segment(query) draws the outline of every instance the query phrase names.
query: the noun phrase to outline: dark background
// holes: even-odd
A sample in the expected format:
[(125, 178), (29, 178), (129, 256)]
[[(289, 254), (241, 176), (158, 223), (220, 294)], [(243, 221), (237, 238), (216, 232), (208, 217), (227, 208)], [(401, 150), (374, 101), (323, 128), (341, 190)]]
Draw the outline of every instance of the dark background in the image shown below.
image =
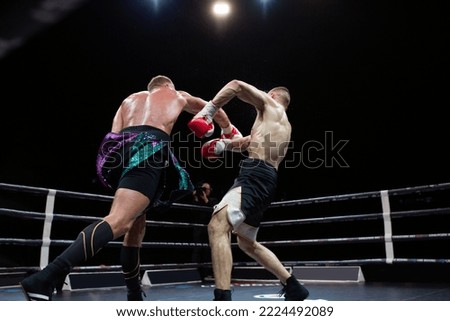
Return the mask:
[[(97, 180), (95, 170), (96, 153), (101, 139), (110, 130), (112, 119), (121, 102), (131, 93), (145, 89), (150, 78), (160, 73), (169, 76), (178, 88), (208, 100), (230, 80), (237, 78), (248, 82), (265, 91), (282, 84), (291, 90), (292, 100), (288, 113), (293, 129), (291, 148), (281, 169), (277, 200), (284, 200), (408, 187), (450, 182), (448, 143), (448, 115), (448, 12), (445, 1), (281, 0), (233, 0), (233, 14), (227, 19), (219, 22), (209, 14), (212, 0), (13, 0), (0, 2), (0, 96), (2, 142), (0, 156), (0, 182), (72, 191), (110, 194)], [(449, 237), (427, 238), (429, 234), (446, 234), (448, 215), (433, 213), (429, 215), (393, 216), (393, 234), (419, 236), (395, 243), (395, 257), (438, 260), (437, 264), (365, 264), (365, 279), (422, 280), (449, 281), (448, 264), (440, 264), (448, 257)], [(186, 125), (193, 115), (182, 113), (173, 131), (173, 148), (195, 180), (210, 180), (218, 197), (228, 189), (237, 173), (241, 155), (236, 154), (223, 165), (208, 162), (198, 163), (198, 148), (204, 142), (193, 137)], [(380, 216), (373, 220), (266, 227), (257, 236), (263, 241), (320, 239), (384, 235), (383, 221)], [(12, 212), (1, 216), (0, 231), (1, 238), (35, 240), (37, 244), (27, 246), (4, 243), (0, 255), (0, 266), (36, 266), (40, 256), (36, 248), (42, 237), (42, 219), (19, 219)], [(369, 259), (385, 257), (384, 242), (345, 243), (273, 247), (282, 261)], [(268, 209), (265, 220), (294, 220), (366, 213), (381, 213), (379, 198)], [(448, 191), (389, 196), (392, 212), (448, 207)], [(110, 203), (58, 198), (53, 212), (81, 216), (105, 216)], [(40, 195), (1, 191), (0, 207), (43, 211), (46, 199)], [(173, 247), (143, 249), (144, 263), (167, 263), (190, 262), (192, 251)], [(245, 134), (249, 133), (256, 112), (251, 107), (234, 99), (225, 109), (234, 124)], [(68, 220), (54, 218), (51, 240), (73, 240), (87, 222), (79, 218)], [(193, 236), (190, 229), (152, 228), (144, 242), (190, 242)], [(168, 213), (150, 215), (151, 220), (195, 221), (208, 222), (199, 211), (172, 210)], [(111, 245), (88, 265), (116, 265), (119, 247)], [(61, 245), (52, 247), (51, 257), (58, 255), (65, 247)], [(308, 159), (301, 159), (308, 147), (327, 148), (312, 150)], [(235, 262), (249, 259), (237, 250)], [(333, 151), (333, 145), (343, 148)]]
[[(0, 182), (104, 194), (109, 193), (96, 181), (95, 164), (97, 148), (105, 133), (109, 131), (114, 113), (124, 98), (133, 92), (144, 90), (150, 78), (158, 74), (170, 76), (177, 88), (208, 100), (228, 81), (235, 78), (246, 81), (265, 91), (282, 84), (291, 89), (292, 101), (288, 114), (293, 125), (292, 145), (286, 159), (298, 161), (301, 149), (313, 141), (325, 145), (326, 132), (333, 135), (333, 142), (348, 141), (339, 153), (348, 166), (343, 167), (334, 162), (310, 168), (303, 162), (294, 167), (280, 169), (279, 199), (291, 199), (450, 182), (447, 123), (448, 89), (448, 53), (445, 49), (448, 39), (448, 12), (443, 1), (412, 2), (408, 1), (315, 0), (231, 1), (234, 5), (232, 16), (219, 23), (210, 14), (211, 0), (120, 0), (24, 1), (3, 1), (0, 5), (0, 93), (2, 144), (0, 159)], [(211, 180), (219, 195), (231, 185), (237, 169), (233, 162), (228, 168), (187, 167), (194, 181), (204, 178)], [(233, 122), (245, 135), (249, 132), (254, 116), (253, 108), (236, 100), (224, 107)], [(186, 124), (192, 115), (182, 113), (173, 133), (184, 139), (182, 146), (199, 145), (198, 140), (188, 135)], [(322, 150), (312, 155), (315, 160), (332, 158)]]

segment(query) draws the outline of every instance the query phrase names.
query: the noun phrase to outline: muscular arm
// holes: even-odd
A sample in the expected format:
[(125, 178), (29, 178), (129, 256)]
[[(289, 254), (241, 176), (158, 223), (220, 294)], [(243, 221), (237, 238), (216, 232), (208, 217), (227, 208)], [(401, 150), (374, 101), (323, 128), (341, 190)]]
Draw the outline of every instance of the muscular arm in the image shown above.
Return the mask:
[(212, 102), (215, 106), (220, 108), (222, 107), (235, 97), (247, 103), (252, 105), (256, 108), (261, 110), (263, 109), (267, 99), (266, 93), (249, 84), (239, 80), (232, 80), (221, 89), (212, 100)]
[(184, 106), (184, 110), (192, 114), (195, 114), (201, 110), (207, 102), (201, 98), (193, 96), (188, 93), (184, 91), (178, 91), (178, 92), (181, 96), (185, 98), (186, 102), (186, 105)]
[[(192, 114), (198, 113), (206, 104), (208, 102), (198, 97), (193, 96), (188, 93), (183, 91), (179, 91), (180, 94), (186, 99), (187, 103), (185, 107), (184, 106), (184, 110)], [(221, 109), (215, 114), (214, 119), (214, 121), (222, 128), (227, 128), (231, 124), (229, 119), (226, 113)]]

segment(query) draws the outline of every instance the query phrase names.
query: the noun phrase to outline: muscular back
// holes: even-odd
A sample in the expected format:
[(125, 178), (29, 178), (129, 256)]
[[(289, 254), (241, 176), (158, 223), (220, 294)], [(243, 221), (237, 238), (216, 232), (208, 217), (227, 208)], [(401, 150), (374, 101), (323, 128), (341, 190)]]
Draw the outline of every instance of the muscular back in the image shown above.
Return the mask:
[(291, 136), (291, 125), (285, 112), (285, 108), (270, 97), (266, 97), (264, 100), (264, 105), (256, 108), (257, 110), (257, 115), (251, 131), (251, 139), (249, 147), (247, 149), (249, 157), (261, 159), (271, 164), (276, 168), (277, 168), (286, 155)]
[(158, 128), (170, 135), (172, 129), (179, 115), (187, 105), (186, 98), (180, 93), (170, 87), (160, 87), (151, 91), (143, 91), (132, 94), (123, 101), (114, 118), (112, 128), (112, 132), (118, 132), (124, 128), (132, 126), (147, 125)]

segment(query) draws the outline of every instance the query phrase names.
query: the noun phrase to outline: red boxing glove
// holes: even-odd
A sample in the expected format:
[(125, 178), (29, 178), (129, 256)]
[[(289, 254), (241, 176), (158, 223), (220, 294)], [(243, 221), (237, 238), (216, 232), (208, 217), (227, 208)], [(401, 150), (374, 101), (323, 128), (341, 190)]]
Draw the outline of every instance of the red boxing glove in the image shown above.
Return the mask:
[(213, 121), (214, 115), (217, 113), (218, 109), (210, 100), (195, 116), (188, 124), (188, 126), (194, 133), (198, 138), (209, 137), (213, 134), (214, 130), (214, 126)]
[(221, 128), (221, 138), (224, 139), (240, 138), (244, 137), (242, 135), (236, 127), (232, 124), (229, 124), (231, 125), (227, 128)]
[(214, 125), (212, 122), (208, 122), (205, 118), (201, 117), (199, 118), (195, 118), (188, 122), (188, 126), (194, 133), (198, 138), (209, 137), (214, 133)]
[(215, 159), (220, 157), (222, 155), (226, 148), (226, 143), (221, 139), (217, 138), (209, 141), (204, 144), (203, 145), (201, 149), (201, 154), (203, 158), (211, 159)]

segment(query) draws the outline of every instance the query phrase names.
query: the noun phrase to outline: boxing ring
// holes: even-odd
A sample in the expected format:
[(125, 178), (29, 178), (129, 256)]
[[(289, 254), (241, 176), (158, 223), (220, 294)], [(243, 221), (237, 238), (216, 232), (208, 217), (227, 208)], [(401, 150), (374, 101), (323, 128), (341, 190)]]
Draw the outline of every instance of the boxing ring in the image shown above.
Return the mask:
[[(450, 256), (448, 250), (450, 243), (450, 226), (447, 222), (450, 214), (450, 183), (274, 202), (267, 211), (258, 236), (259, 241), (274, 251), (286, 267), (300, 280), (312, 288), (311, 294), (333, 300), (329, 295), (336, 292), (338, 300), (353, 299), (347, 286), (356, 286), (359, 297), (374, 282), (400, 281), (427, 283), (426, 298), (433, 300), (450, 300)], [(10, 293), (22, 278), (41, 269), (73, 242), (83, 227), (107, 214), (112, 200), (112, 196), (0, 183), (0, 245), (2, 249), (0, 256), (0, 289)], [(208, 243), (205, 233), (211, 208), (174, 202), (168, 207), (147, 216), (147, 230), (141, 250), (141, 263), (142, 283), (145, 288), (159, 289), (168, 300), (175, 300), (169, 289), (187, 290), (192, 300), (210, 300), (213, 282)], [(75, 267), (59, 290), (62, 300), (83, 300), (82, 295), (89, 293), (91, 300), (103, 300), (105, 293), (117, 292), (119, 296), (111, 300), (123, 300), (125, 290), (119, 263), (119, 251), (122, 243), (119, 239), (110, 243), (95, 257), (83, 266)], [(277, 280), (239, 250), (233, 238), (232, 247), (234, 259), (232, 276), (233, 286), (251, 287), (259, 292), (264, 288), (271, 293), (280, 287)], [(23, 300), (19, 295), (3, 295), (0, 290), (0, 300)], [(253, 293), (251, 297), (242, 296), (242, 301), (259, 297)], [(385, 284), (380, 294), (393, 284)], [(422, 297), (420, 291), (412, 299)], [(156, 299), (150, 295), (147, 299)]]

